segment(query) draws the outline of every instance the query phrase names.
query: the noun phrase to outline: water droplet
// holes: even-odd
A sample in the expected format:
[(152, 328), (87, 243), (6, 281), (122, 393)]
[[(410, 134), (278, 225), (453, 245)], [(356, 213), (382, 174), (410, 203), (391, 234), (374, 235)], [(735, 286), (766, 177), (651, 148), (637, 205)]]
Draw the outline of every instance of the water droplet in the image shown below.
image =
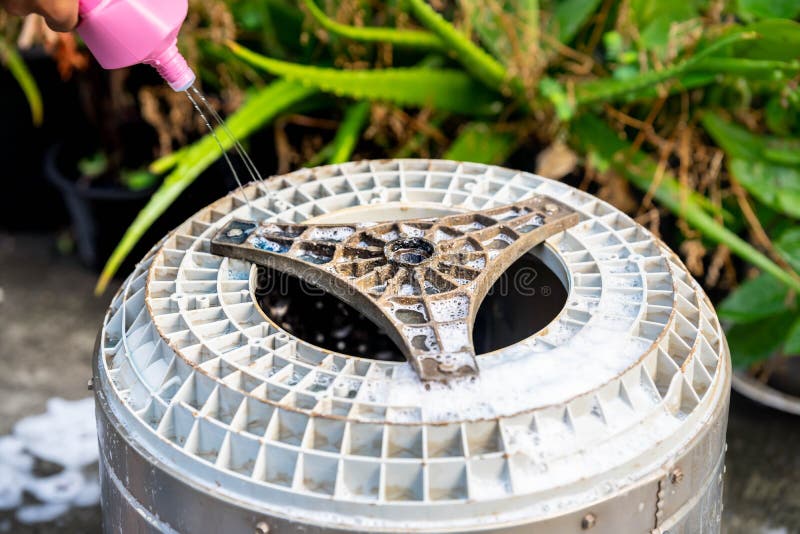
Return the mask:
[(287, 252), (290, 248), (284, 244), (261, 237), (255, 236), (251, 238), (251, 244), (258, 249), (281, 254)]

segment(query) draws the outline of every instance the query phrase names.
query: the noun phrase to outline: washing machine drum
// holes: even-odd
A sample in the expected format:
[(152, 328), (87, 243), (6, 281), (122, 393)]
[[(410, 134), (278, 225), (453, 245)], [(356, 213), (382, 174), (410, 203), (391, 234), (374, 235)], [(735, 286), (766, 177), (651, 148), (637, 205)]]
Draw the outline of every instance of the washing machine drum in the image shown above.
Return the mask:
[(249, 532), (530, 532), (719, 532), (730, 360), (723, 333), (709, 300), (674, 253), (625, 214), (589, 194), (539, 176), (491, 166), (444, 161), (392, 160), (359, 162), (299, 171), (246, 186), (198, 212), (153, 248), (124, 283), (106, 315), (95, 360), (105, 528), (110, 531)]

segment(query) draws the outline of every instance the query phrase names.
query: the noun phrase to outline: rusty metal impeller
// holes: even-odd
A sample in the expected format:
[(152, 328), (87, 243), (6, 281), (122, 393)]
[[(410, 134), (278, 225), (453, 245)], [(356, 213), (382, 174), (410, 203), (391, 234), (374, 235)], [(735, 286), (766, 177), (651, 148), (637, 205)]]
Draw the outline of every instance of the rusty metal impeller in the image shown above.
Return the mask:
[(481, 303), (491, 287), (509, 266), (533, 247), (578, 222), (580, 215), (562, 203), (540, 195), (501, 207), (432, 219), (419, 219), (379, 223), (327, 224), (289, 224), (232, 220), (211, 241), (211, 253), (249, 261), (289, 274), (316, 285), (350, 304), (369, 317), (385, 331), (401, 349), (422, 380), (446, 381), (453, 378), (478, 374), (472, 337), (474, 320)]

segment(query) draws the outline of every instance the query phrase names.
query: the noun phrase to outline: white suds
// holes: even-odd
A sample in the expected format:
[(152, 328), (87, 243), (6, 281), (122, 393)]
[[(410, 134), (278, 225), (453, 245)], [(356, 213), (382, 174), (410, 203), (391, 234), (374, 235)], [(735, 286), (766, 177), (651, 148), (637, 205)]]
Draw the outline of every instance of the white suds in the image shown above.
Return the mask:
[[(90, 398), (77, 401), (68, 401), (58, 398), (48, 400), (46, 413), (24, 418), (17, 422), (11, 435), (0, 437), (0, 510), (16, 510), (16, 520), (24, 524), (30, 524), (53, 521), (74, 506), (84, 507), (98, 505), (100, 498), (100, 489), (96, 471), (94, 467), (98, 460), (98, 449), (94, 413), (94, 399)], [(34, 474), (35, 459), (43, 460), (61, 466), (62, 470), (56, 474), (42, 477)]]

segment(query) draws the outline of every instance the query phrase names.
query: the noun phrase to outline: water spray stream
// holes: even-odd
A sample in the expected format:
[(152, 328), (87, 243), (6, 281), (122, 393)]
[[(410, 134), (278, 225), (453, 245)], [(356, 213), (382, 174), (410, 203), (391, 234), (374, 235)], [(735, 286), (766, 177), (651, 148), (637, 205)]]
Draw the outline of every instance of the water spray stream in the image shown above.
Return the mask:
[[(243, 190), (243, 185), (233, 164), (218, 136), (215, 130), (212, 126), (208, 118), (199, 105), (196, 99), (192, 95), (188, 89), (186, 92), (187, 96), (196, 110), (200, 115), (205, 123), (211, 134), (214, 138), (220, 149), (242, 194), (242, 197), (249, 208), (251, 206), (250, 202)], [(194, 92), (199, 95), (199, 92), (193, 87)], [(237, 143), (235, 139), (231, 136), (232, 140)], [(202, 99), (205, 103), (205, 98)]]
[(211, 115), (218, 125), (230, 139), (233, 143), (238, 154), (244, 163), (252, 179), (264, 182), (263, 178), (249, 155), (242, 145), (216, 110), (210, 104), (203, 94), (197, 88), (193, 86), (190, 90), (197, 96)]

